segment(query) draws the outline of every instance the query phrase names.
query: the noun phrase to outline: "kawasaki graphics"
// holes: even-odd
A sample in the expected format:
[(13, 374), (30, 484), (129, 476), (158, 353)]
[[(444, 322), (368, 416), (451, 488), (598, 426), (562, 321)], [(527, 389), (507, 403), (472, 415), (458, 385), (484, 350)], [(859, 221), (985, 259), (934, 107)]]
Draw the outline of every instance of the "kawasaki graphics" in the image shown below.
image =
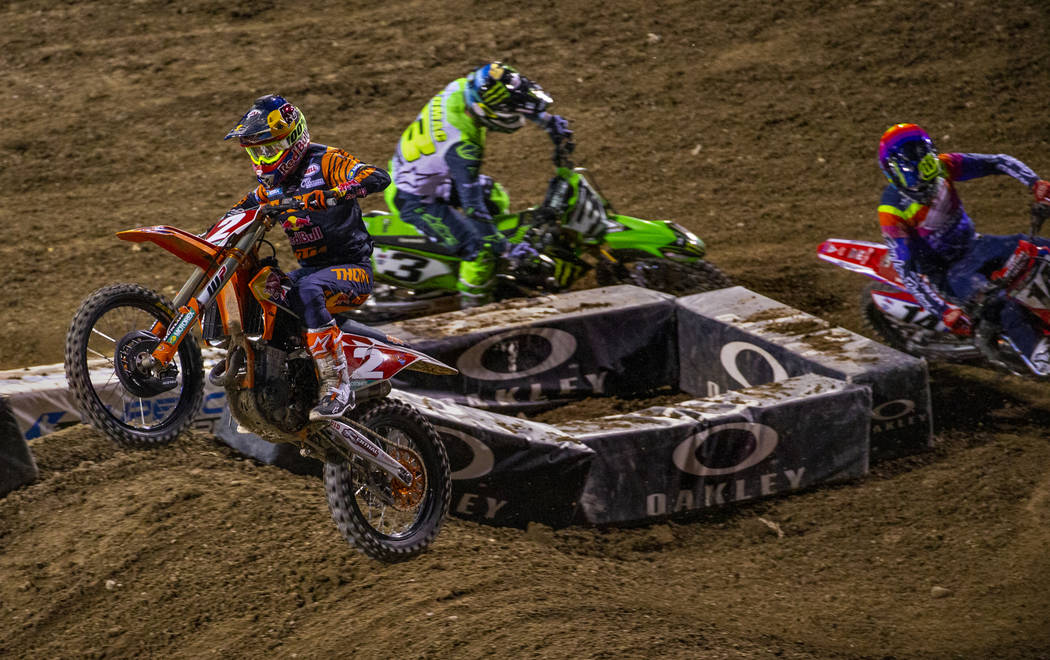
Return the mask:
[[(563, 141), (554, 149), (555, 172), (542, 205), (510, 214), (500, 186), (494, 191), (503, 198), (492, 202), (504, 212), (494, 217), (500, 232), (513, 243), (529, 243), (538, 255), (519, 261), (501, 260), (497, 266), (494, 299), (535, 296), (566, 291), (578, 284), (583, 276), (594, 269), (598, 286), (629, 284), (680, 295), (728, 287), (731, 282), (721, 270), (704, 260), (706, 246), (700, 238), (674, 222), (644, 220), (615, 213), (609, 201), (601, 195), (583, 168), (575, 168), (570, 158), (575, 144)], [(460, 260), (457, 255), (401, 219), (391, 204), (390, 212), (372, 212), (365, 215), (366, 226), (374, 241), (373, 267), (376, 283), (372, 299), (352, 314), (364, 322), (384, 322), (459, 309), (457, 283)]]

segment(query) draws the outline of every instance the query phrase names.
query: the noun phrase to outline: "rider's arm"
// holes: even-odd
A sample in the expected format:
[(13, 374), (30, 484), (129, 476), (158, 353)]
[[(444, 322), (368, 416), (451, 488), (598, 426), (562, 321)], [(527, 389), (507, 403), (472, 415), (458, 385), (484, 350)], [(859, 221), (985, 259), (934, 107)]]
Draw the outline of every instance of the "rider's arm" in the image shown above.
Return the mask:
[(1008, 175), (1023, 183), (1030, 188), (1039, 180), (1038, 175), (1023, 162), (1011, 156), (1004, 154), (949, 153), (939, 155), (950, 180), (961, 181), (993, 175)]
[(248, 193), (236, 204), (228, 211), (226, 215), (236, 212), (257, 207), (269, 200), (268, 199), (265, 192), (265, 188), (260, 184), (257, 188)]
[(528, 115), (528, 119), (546, 131), (555, 142), (571, 136), (573, 132), (568, 126), (568, 120), (562, 116), (553, 114), (544, 111), (532, 115)]
[(484, 187), (480, 178), (480, 172), (482, 161), (481, 156), (482, 152), (479, 146), (471, 142), (463, 141), (454, 145), (446, 151), (445, 160), (463, 211), (468, 217), (482, 222), (492, 222), (492, 217), (487, 207), (485, 198)]
[(321, 173), (327, 185), (344, 189), (354, 189), (357, 193), (349, 197), (363, 197), (368, 194), (384, 190), (390, 183), (389, 174), (383, 169), (362, 162), (347, 152), (337, 148), (329, 147), (327, 152), (321, 158)]
[(941, 316), (948, 307), (948, 303), (929, 279), (915, 268), (915, 243), (918, 239), (903, 212), (894, 205), (882, 203), (878, 209), (878, 213), (881, 232), (890, 249), (891, 263), (906, 288), (926, 310)]

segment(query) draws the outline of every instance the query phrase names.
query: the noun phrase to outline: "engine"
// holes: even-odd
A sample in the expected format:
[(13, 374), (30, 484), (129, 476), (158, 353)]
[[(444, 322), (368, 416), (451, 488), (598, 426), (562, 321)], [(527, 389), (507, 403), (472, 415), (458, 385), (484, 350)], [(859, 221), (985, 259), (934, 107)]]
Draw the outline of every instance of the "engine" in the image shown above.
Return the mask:
[(250, 389), (227, 390), (231, 408), (238, 422), (256, 434), (272, 442), (286, 442), (291, 440), (290, 436), (306, 426), (311, 408), (316, 404), (318, 384), (313, 362), (306, 350), (302, 349), (289, 353), (265, 344), (255, 344), (255, 364), (254, 387)]

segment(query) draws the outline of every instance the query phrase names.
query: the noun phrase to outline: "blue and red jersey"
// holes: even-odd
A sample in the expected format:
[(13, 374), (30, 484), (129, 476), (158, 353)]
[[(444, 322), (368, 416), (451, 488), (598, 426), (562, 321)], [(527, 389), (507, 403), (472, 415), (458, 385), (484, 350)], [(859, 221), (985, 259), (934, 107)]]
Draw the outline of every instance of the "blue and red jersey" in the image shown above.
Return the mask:
[(977, 236), (975, 225), (965, 210), (954, 186), (955, 182), (993, 175), (1010, 175), (1030, 188), (1038, 179), (1036, 173), (1016, 158), (1003, 154), (949, 153), (938, 155), (943, 174), (936, 180), (930, 202), (924, 203), (914, 200), (892, 184), (885, 188), (877, 211), (883, 236), (890, 248), (893, 266), (909, 290), (923, 306), (933, 313), (941, 314), (948, 305), (940, 291), (944, 284), (940, 281), (949, 266), (969, 252)]

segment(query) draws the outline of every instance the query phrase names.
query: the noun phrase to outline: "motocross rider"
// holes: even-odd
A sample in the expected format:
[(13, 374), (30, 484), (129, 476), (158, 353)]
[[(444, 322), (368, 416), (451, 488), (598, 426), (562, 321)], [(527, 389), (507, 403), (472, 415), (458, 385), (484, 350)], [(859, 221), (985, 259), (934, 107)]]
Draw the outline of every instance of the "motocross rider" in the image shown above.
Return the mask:
[(472, 307), (489, 302), (493, 286), (496, 257), (502, 256), (514, 259), (534, 255), (536, 251), (526, 244), (510, 245), (491, 221), (498, 208), (491, 200), (494, 187), (498, 194), (501, 188), (489, 177), (480, 174), (488, 130), (512, 134), (528, 119), (545, 130), (556, 144), (572, 135), (565, 118), (544, 111), (553, 100), (538, 86), (509, 65), (491, 62), (450, 83), (426, 104), (415, 120), (403, 132), (391, 163), (391, 172), (394, 183), (386, 193), (387, 202), (406, 220), (432, 239), (452, 250), (462, 259), (457, 283), (462, 308)]
[[(1031, 189), (1037, 203), (1050, 204), (1050, 184), (1017, 158), (1002, 154), (950, 153), (939, 154), (928, 134), (916, 124), (902, 123), (890, 127), (881, 137), (878, 152), (879, 166), (889, 181), (878, 205), (878, 217), (882, 234), (889, 246), (893, 266), (911, 294), (929, 311), (938, 314), (952, 333), (962, 336), (971, 336), (973, 322), (984, 321), (999, 324), (1008, 341), (1026, 364), (1038, 374), (1050, 376), (1050, 340), (1036, 330), (1028, 312), (1018, 303), (1004, 299), (1004, 303), (986, 306), (986, 319), (971, 319), (965, 310), (983, 298), (989, 288), (989, 275), (1004, 264), (1024, 235), (983, 235), (976, 232), (974, 223), (965, 211), (955, 188), (955, 182), (993, 175), (1007, 174)], [(1035, 239), (1038, 245), (1050, 245), (1047, 239)]]
[(362, 221), (361, 210), (356, 199), (387, 188), (390, 179), (386, 171), (362, 162), (344, 150), (311, 142), (303, 112), (275, 93), (257, 98), (234, 129), (224, 139), (237, 139), (247, 152), (259, 185), (239, 202), (230, 212), (259, 206), (281, 197), (295, 197), (303, 202), (304, 210), (285, 213), (280, 219), (300, 268), (287, 274), (292, 283), (287, 303), (305, 322), (309, 349), (317, 368), (321, 386), (321, 401), (310, 413), (311, 421), (341, 416), (354, 404), (346, 359), (342, 347), (342, 331), (332, 316), (362, 304), (370, 295), (373, 284), (371, 264), (372, 240)]

